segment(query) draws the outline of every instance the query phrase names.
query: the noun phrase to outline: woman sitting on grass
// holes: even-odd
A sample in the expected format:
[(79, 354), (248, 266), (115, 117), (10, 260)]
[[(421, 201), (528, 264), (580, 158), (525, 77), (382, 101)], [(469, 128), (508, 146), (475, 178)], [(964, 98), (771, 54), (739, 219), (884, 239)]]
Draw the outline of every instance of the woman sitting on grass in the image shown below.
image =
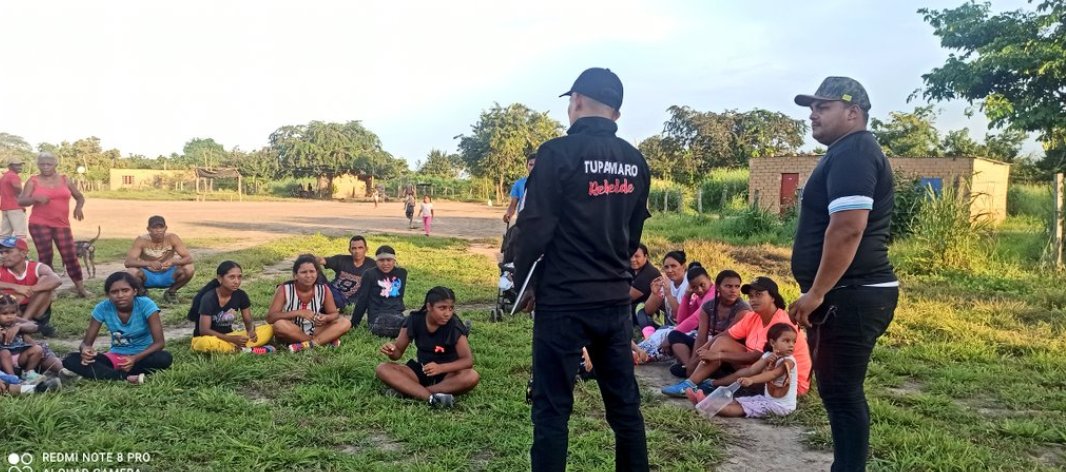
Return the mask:
[(385, 362), (378, 365), (375, 372), (377, 377), (388, 386), (407, 397), (426, 400), (433, 407), (451, 407), (454, 402), (454, 395), (471, 391), (479, 383), (479, 374), (473, 369), (474, 361), (467, 337), (468, 329), (454, 313), (455, 296), (452, 290), (444, 287), (433, 287), (426, 295), (423, 307), (409, 315), (395, 341), (384, 344), (379, 351), (395, 362), (402, 357), (409, 344), (413, 341), (417, 350), (416, 359), (409, 360), (405, 366), (394, 362)]
[[(256, 328), (252, 319), (250, 309), (250, 300), (246, 292), (240, 289), (243, 275), (241, 266), (236, 262), (227, 260), (221, 263), (216, 270), (216, 278), (207, 283), (197, 294), (193, 301), (188, 318), (196, 323), (190, 349), (197, 352), (243, 352), (255, 354), (266, 354), (275, 351), (274, 347), (267, 345), (273, 337), (273, 330), (270, 324), (264, 324)], [(233, 326), (239, 314), (245, 327), (245, 331), (233, 331)]]
[[(733, 373), (737, 369), (745, 368), (761, 359), (768, 339), (769, 327), (782, 322), (796, 328), (785, 310), (786, 305), (775, 281), (767, 277), (757, 277), (752, 283), (741, 286), (741, 292), (748, 296), (753, 311), (746, 314), (722, 335), (714, 338), (710, 346), (698, 353), (700, 361), (696, 368), (688, 378), (677, 384), (662, 388), (662, 393), (669, 396), (684, 397), (687, 390), (694, 389), (711, 377), (720, 379), (707, 383), (706, 387), (728, 385), (721, 378)], [(808, 391), (811, 360), (805, 335), (801, 330), (797, 337), (794, 354), (797, 368), (797, 393), (803, 395)], [(730, 368), (721, 370), (725, 365)]]
[[(797, 361), (794, 355), (798, 334), (797, 328), (785, 323), (777, 323), (769, 328), (767, 344), (760, 360), (750, 366), (722, 379), (721, 382), (739, 382), (743, 388), (764, 383), (764, 393), (760, 395), (736, 397), (733, 401), (717, 412), (718, 416), (755, 418), (769, 416), (786, 416), (796, 410), (798, 388)], [(703, 401), (706, 396), (700, 389), (687, 391), (690, 400), (699, 409), (704, 411), (710, 405)]]
[[(671, 373), (678, 376), (684, 376), (686, 366), (689, 362), (692, 351), (692, 343), (688, 341), (689, 333), (698, 327), (698, 314), (701, 306), (714, 299), (715, 294), (714, 285), (707, 272), (699, 262), (694, 262), (689, 265), (686, 275), (688, 286), (679, 303), (676, 320), (678, 324), (668, 335), (665, 350), (673, 355), (677, 361), (670, 369)], [(690, 317), (693, 321), (687, 321)]]
[[(169, 368), (172, 363), (172, 355), (164, 349), (165, 343), (159, 309), (155, 302), (145, 295), (139, 280), (127, 271), (112, 273), (105, 281), (104, 286), (108, 299), (96, 305), (78, 353), (71, 353), (62, 361), (65, 368), (85, 378), (101, 380), (125, 380), (132, 384), (144, 384), (146, 374)], [(98, 354), (93, 346), (103, 324), (107, 326), (111, 339), (110, 351)]]
[[(668, 340), (672, 344), (684, 344), (684, 349), (690, 352), (695, 349), (694, 354), (689, 356), (688, 362), (685, 366), (685, 375), (691, 374), (700, 360), (697, 354), (708, 348), (714, 337), (720, 335), (736, 322), (743, 318), (744, 314), (751, 311), (751, 307), (741, 299), (741, 277), (736, 271), (726, 269), (716, 275), (712, 298), (701, 306), (697, 316), (690, 316), (672, 332)], [(690, 331), (696, 327), (695, 335)]]
[(331, 292), (327, 284), (318, 282), (320, 272), (314, 255), (304, 254), (298, 257), (293, 265), (294, 279), (277, 286), (266, 320), (272, 326), (274, 335), (280, 342), (288, 344), (289, 351), (296, 352), (318, 346), (329, 345), (335, 347), (340, 345), (340, 337), (352, 327), (350, 321), (340, 316)]
[(408, 274), (406, 269), (398, 266), (396, 252), (391, 246), (382, 245), (375, 251), (376, 266), (368, 270), (363, 274), (359, 289), (356, 295), (352, 318), (352, 325), (357, 327), (366, 313), (370, 332), (376, 336), (395, 337), (399, 335), (405, 319), (404, 314), (405, 307), (404, 300)]
[(688, 289), (686, 255), (681, 249), (667, 253), (663, 260), (662, 269), (662, 276), (654, 280), (651, 285), (651, 291), (644, 305), (644, 313), (649, 316), (661, 310), (665, 312), (666, 325), (675, 324), (680, 301)]

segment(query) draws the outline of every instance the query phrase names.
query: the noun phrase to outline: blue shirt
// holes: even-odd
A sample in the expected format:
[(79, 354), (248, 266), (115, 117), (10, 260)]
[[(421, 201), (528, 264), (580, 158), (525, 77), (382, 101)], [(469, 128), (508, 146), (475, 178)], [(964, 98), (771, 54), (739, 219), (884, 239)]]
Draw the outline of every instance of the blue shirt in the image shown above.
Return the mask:
[(528, 177), (522, 177), (515, 182), (511, 189), (510, 193), (510, 197), (514, 198), (518, 200), (518, 204), (515, 210), (520, 212), (524, 207), (524, 198), (526, 191), (526, 182)]
[(159, 312), (159, 308), (153, 300), (145, 296), (137, 296), (134, 300), (132, 313), (127, 323), (122, 323), (118, 316), (117, 309), (110, 300), (104, 300), (95, 307), (92, 313), (94, 319), (106, 325), (111, 334), (111, 352), (122, 355), (135, 355), (144, 351), (152, 344), (153, 340), (147, 319)]

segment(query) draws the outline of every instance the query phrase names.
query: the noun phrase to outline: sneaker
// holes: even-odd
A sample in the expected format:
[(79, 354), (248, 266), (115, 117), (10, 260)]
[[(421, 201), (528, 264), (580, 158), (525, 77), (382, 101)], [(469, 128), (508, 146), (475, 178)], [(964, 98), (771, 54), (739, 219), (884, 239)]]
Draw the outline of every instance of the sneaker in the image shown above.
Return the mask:
[(141, 373), (143, 374), (131, 375), (127, 376), (127, 380), (130, 384), (137, 385), (141, 385), (145, 383), (146, 378), (145, 374)]
[(676, 384), (664, 387), (661, 389), (661, 393), (668, 396), (679, 398), (683, 398), (686, 396), (684, 391), (697, 388), (697, 385), (692, 382), (688, 379), (686, 379)]
[(174, 292), (168, 290), (163, 293), (163, 300), (165, 303), (176, 304), (179, 302), (178, 295)]
[(267, 345), (265, 346), (256, 347), (248, 348), (242, 348), (242, 352), (254, 355), (265, 355), (270, 354), (276, 352), (276, 348), (273, 346)]
[(56, 377), (48, 377), (43, 380), (39, 383), (35, 385), (34, 393), (43, 393), (45, 392), (59, 390), (62, 385), (60, 379)]
[(689, 401), (694, 405), (699, 403), (706, 398), (706, 395), (702, 389), (699, 388), (695, 389), (691, 389), (685, 390), (685, 394)]
[(36, 384), (44, 380), (43, 376), (35, 371), (27, 371), (23, 373), (22, 379), (25, 384)]
[(58, 373), (58, 377), (61, 381), (63, 385), (72, 385), (82, 378), (81, 376), (63, 367)]
[(701, 391), (705, 394), (709, 394), (718, 387), (713, 385), (713, 379), (707, 379), (697, 384), (697, 389)]
[(438, 408), (451, 408), (454, 404), (454, 396), (450, 394), (442, 393), (435, 393), (429, 398), (429, 402), (430, 406)]
[(0, 372), (0, 382), (7, 384), (16, 385), (22, 384), (22, 379), (15, 375)]
[(312, 343), (308, 340), (307, 342), (295, 343), (288, 345), (289, 351), (294, 353), (309, 349), (312, 347)]

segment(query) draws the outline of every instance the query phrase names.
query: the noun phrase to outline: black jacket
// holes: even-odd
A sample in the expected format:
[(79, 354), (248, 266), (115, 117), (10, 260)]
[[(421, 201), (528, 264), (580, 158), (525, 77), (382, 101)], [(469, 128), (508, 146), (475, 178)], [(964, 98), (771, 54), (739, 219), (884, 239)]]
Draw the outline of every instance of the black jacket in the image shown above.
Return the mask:
[(407, 281), (407, 270), (396, 265), (388, 274), (384, 274), (376, 267), (372, 267), (363, 274), (354, 302), (355, 306), (351, 319), (353, 326), (357, 326), (362, 319), (364, 314), (369, 312), (371, 321), (380, 313), (402, 315), (405, 309), (404, 298)]
[(615, 136), (618, 126), (610, 119), (587, 116), (576, 121), (565, 136), (548, 141), (538, 148), (536, 164), (528, 180), (524, 207), (517, 219), (516, 270), (519, 282), (526, 279), (535, 260), (543, 253), (544, 259), (538, 267), (531, 287), (535, 287), (536, 308), (556, 310), (577, 310), (630, 304), (630, 258), (637, 248), (648, 213), (647, 207), (650, 179), (648, 166), (642, 154), (630, 144)]

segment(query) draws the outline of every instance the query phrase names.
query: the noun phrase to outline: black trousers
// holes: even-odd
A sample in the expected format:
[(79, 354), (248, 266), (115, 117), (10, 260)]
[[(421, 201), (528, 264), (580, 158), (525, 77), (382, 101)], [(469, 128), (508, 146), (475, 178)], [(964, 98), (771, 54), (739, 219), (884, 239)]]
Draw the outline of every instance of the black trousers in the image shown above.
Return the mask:
[(819, 391), (830, 423), (834, 445), (834, 461), (831, 471), (864, 471), (869, 447), (869, 410), (864, 390), (864, 382), (872, 351), (878, 338), (884, 333), (892, 320), (899, 296), (899, 288), (844, 287), (829, 291), (821, 307), (809, 316), (812, 326), (808, 331), (813, 367)]
[(581, 311), (554, 311), (538, 309), (534, 317), (532, 416), (534, 434), (531, 458), (533, 471), (562, 471), (566, 469), (568, 442), (568, 422), (573, 406), (573, 389), (583, 347), (587, 347), (604, 402), (607, 420), (615, 435), (615, 470), (620, 471), (649, 471), (644, 423), (640, 410), (640, 393), (635, 377), (631, 347), (632, 317), (629, 305)]
[(63, 360), (63, 367), (87, 379), (104, 380), (126, 380), (128, 375), (149, 374), (156, 371), (169, 368), (172, 363), (172, 355), (166, 351), (156, 351), (135, 364), (128, 373), (115, 368), (108, 357), (103, 354), (97, 354), (94, 362), (88, 365), (81, 365), (81, 356), (79, 352), (68, 354)]

